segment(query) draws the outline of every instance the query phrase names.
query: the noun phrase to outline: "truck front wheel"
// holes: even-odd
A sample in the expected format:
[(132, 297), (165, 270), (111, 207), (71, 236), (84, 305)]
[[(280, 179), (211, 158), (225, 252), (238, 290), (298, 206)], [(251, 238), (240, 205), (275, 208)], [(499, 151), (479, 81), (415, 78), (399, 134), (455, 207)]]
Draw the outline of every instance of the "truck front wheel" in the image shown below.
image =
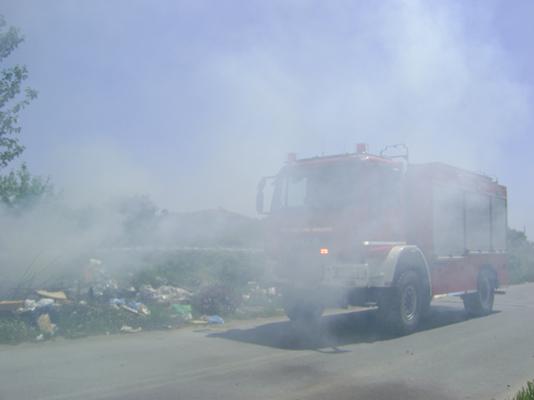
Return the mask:
[(479, 273), (477, 285), (477, 292), (468, 294), (463, 296), (463, 300), (465, 309), (469, 316), (475, 316), (473, 317), (488, 315), (493, 311), (495, 283), (492, 274), (487, 270), (483, 270)]
[(408, 270), (401, 273), (396, 281), (395, 286), (383, 294), (379, 302), (379, 313), (382, 321), (386, 326), (390, 330), (397, 334), (409, 334), (416, 330), (421, 317), (424, 298), (423, 293), (423, 286), (417, 272), (412, 270)]

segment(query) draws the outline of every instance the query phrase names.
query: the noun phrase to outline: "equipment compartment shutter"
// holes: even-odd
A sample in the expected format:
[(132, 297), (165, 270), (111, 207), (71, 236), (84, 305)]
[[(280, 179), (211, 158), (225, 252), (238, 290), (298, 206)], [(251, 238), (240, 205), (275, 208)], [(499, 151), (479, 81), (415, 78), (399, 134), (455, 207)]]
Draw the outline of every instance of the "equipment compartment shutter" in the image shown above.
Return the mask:
[(453, 256), (462, 255), (464, 251), (463, 205), (463, 195), (460, 189), (456, 185), (440, 184), (435, 186), (433, 192), (434, 200), (433, 217), (434, 221), (433, 228), (434, 254), (438, 256)]
[(492, 199), (492, 228), (493, 250), (500, 251), (506, 251), (506, 231), (507, 227), (506, 216), (506, 199), (496, 197)]
[(465, 218), (466, 240), (466, 248), (470, 251), (489, 251), (491, 246), (490, 239), (490, 197), (481, 193), (466, 192), (465, 197)]

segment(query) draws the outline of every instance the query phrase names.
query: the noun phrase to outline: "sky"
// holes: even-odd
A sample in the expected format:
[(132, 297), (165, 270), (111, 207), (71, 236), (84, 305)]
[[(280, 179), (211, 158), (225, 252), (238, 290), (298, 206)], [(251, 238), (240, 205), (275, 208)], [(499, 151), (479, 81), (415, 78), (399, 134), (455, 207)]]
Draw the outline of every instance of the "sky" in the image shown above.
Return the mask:
[(534, 163), (532, 159), (534, 84), (534, 1), (303, 1), (132, 1), (0, 0), (0, 13), (24, 34), (25, 40), (6, 62), (25, 64), (31, 73), (27, 83), (39, 92), (38, 98), (23, 112), (21, 141), (27, 146), (23, 157), (34, 173), (49, 176), (63, 194), (79, 204), (103, 201), (115, 195), (146, 193), (159, 205), (175, 212), (220, 207), (254, 216), (256, 184), (261, 176), (276, 174), (290, 151), (302, 157), (353, 151), (356, 143), (365, 141), (375, 153), (387, 144), (406, 143), (413, 162), (440, 161), (489, 174), (508, 187), (510, 226), (534, 232), (534, 214), (530, 210), (533, 189)]

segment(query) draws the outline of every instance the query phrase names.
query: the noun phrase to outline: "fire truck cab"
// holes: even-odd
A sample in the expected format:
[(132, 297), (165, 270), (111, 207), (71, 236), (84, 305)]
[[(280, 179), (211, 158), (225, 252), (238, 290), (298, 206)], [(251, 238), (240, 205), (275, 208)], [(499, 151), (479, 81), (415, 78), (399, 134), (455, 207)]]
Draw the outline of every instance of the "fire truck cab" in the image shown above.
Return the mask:
[[(311, 321), (320, 317), (325, 307), (353, 305), (377, 305), (380, 317), (389, 326), (400, 333), (409, 333), (416, 329), (420, 319), (428, 310), (433, 297), (439, 295), (457, 295), (463, 298), (466, 311), (472, 315), (484, 315), (492, 311), (495, 290), (507, 282), (506, 269), (507, 189), (490, 177), (439, 163), (411, 164), (404, 158), (368, 154), (366, 146), (358, 145), (356, 153), (300, 159), (291, 154), (287, 163), (276, 176), (263, 178), (258, 186), (257, 207), (259, 213), (266, 214), (266, 251), (272, 260), (276, 284), (282, 291), (286, 313), (291, 320)], [(266, 188), (272, 189), (270, 205), (265, 204)]]

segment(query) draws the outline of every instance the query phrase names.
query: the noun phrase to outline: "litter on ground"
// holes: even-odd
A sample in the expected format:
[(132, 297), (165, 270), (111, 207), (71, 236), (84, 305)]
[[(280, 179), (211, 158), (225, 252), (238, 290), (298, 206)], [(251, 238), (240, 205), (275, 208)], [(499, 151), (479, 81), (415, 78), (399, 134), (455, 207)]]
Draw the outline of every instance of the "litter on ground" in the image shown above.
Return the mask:
[(52, 292), (52, 291), (41, 290), (37, 290), (36, 293), (40, 296), (46, 298), (57, 300), (67, 300), (67, 297), (64, 291), (56, 291)]
[(49, 314), (41, 314), (37, 319), (37, 324), (41, 332), (51, 335), (53, 335), (54, 334), (56, 329), (56, 325), (51, 322)]
[(142, 331), (142, 327), (134, 328), (128, 325), (124, 325), (120, 328), (120, 332), (123, 333), (138, 333)]

